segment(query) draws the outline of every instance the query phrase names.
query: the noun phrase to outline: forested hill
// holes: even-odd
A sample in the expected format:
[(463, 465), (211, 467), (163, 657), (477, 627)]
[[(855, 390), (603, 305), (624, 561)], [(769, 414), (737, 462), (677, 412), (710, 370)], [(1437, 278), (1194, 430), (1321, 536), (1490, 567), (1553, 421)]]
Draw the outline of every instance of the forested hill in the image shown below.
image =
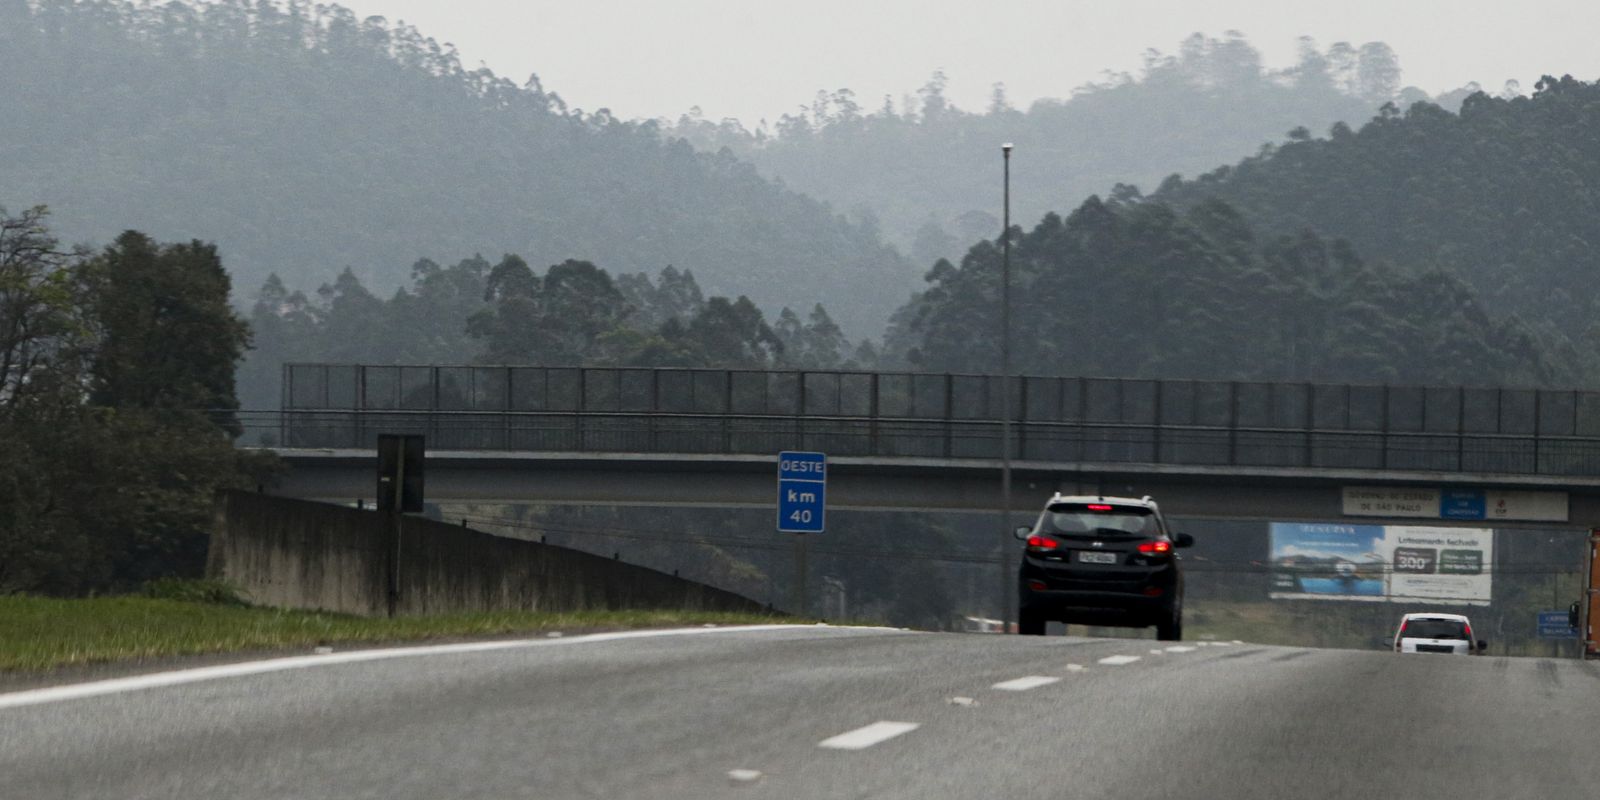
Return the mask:
[[(1442, 273), (1407, 275), (1363, 260), (1348, 245), (1309, 234), (1259, 237), (1243, 217), (1222, 201), (1206, 201), (1183, 213), (1158, 203), (1103, 202), (1093, 197), (1065, 219), (1050, 214), (1029, 233), (1016, 233), (1012, 253), (1013, 351), (1016, 370), (1035, 374), (1178, 378), (1491, 385), (1571, 385), (1579, 360), (1565, 340), (1540, 339), (1516, 321), (1491, 317), (1469, 287)], [(929, 273), (929, 289), (900, 312), (886, 342), (890, 356), (922, 370), (991, 372), (998, 361), (997, 330), (1000, 250), (993, 241), (973, 247), (959, 267), (943, 261)]]
[(1457, 115), (1430, 103), (1388, 108), (1357, 131), (1336, 125), (1326, 139), (1313, 139), (1302, 131), (1272, 151), (1186, 182), (1168, 181), (1154, 198), (1179, 205), (1191, 205), (1215, 196), (1226, 200), (1267, 231), (1292, 232), (1308, 228), (1349, 240), (1360, 252), (1400, 263), (1436, 268), (1478, 289), (1488, 307), (1577, 335), (1589, 331), (1597, 318), (1596, 287), (1600, 274), (1600, 84), (1565, 78), (1540, 80), (1532, 97), (1501, 99), (1479, 94), (1466, 98)]
[(866, 227), (846, 223), (822, 204), (777, 186), (731, 157), (699, 154), (686, 144), (666, 144), (653, 125), (619, 121), (606, 112), (580, 113), (532, 80), (525, 86), (461, 64), (455, 52), (413, 29), (303, 0), (145, 3), (0, 0), (0, 69), (6, 96), (0, 116), (0, 205), (18, 209), (47, 203), (63, 239), (104, 242), (133, 227), (162, 239), (214, 241), (226, 255), (237, 286), (255, 287), (274, 271), (290, 285), (312, 288), (346, 265), (378, 292), (401, 286), (417, 258), (516, 251), (538, 265), (585, 258), (620, 271), (654, 273), (669, 265), (692, 270), (709, 293), (748, 296), (770, 310), (824, 302), (853, 336), (875, 334), (913, 286), (916, 271)]
[(1371, 117), (1388, 100), (1426, 99), (1420, 90), (1402, 87), (1399, 58), (1383, 43), (1319, 45), (1302, 39), (1299, 63), (1281, 70), (1264, 67), (1260, 53), (1237, 32), (1218, 38), (1190, 36), (1173, 55), (1150, 51), (1140, 75), (1117, 74), (1076, 90), (1069, 98), (1040, 100), (1027, 109), (1014, 108), (997, 85), (988, 109), (957, 109), (946, 96), (946, 78), (938, 73), (914, 96), (899, 100), (858, 97), (847, 89), (820, 93), (814, 101), (766, 129), (687, 115), (663, 130), (711, 153), (725, 147), (792, 187), (856, 213), (877, 214), (885, 233), (924, 267), (940, 257), (957, 258), (972, 241), (996, 236), (1000, 228), (1000, 143), (1014, 141), (1013, 199), (1016, 218), (1037, 219), (1046, 212), (1074, 208), (1091, 194), (1109, 192), (1118, 182), (1149, 187), (1172, 172), (1194, 174), (1250, 155), (1302, 124), (1321, 131), (1338, 120), (1357, 122)]

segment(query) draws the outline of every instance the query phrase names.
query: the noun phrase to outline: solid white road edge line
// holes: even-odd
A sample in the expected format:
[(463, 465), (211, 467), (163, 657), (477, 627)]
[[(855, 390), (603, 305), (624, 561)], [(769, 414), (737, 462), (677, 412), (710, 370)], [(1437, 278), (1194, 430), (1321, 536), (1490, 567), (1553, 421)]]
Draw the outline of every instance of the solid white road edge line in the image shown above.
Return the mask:
[(286, 657), (164, 672), (0, 694), (0, 709), (12, 708), (213, 680), (330, 665), (422, 656), (470, 653), (527, 648), (577, 645), (632, 639), (787, 630), (806, 631), (824, 627), (834, 630), (865, 630), (902, 632), (893, 628), (859, 628), (807, 625), (774, 624), (711, 628), (654, 629), (601, 633), (558, 639), (524, 639), (430, 645), (351, 651), (321, 655)]
[(1060, 681), (1060, 677), (1044, 676), (1026, 676), (1015, 679), (993, 684), (991, 688), (1006, 691), (1024, 691), (1055, 683)]
[(859, 750), (867, 748), (917, 729), (920, 725), (916, 723), (885, 721), (880, 721), (861, 728), (831, 737), (818, 743), (818, 747), (830, 749), (849, 750)]
[(1099, 659), (1098, 663), (1103, 665), (1118, 666), (1129, 664), (1141, 660), (1141, 656), (1121, 655), (1115, 655)]

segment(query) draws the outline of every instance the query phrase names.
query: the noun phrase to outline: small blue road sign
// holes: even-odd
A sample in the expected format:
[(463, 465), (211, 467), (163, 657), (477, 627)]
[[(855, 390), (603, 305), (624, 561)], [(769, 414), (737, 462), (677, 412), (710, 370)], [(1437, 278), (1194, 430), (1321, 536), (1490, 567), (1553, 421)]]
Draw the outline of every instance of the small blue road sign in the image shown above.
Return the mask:
[(1481, 520), (1486, 518), (1486, 494), (1480, 490), (1446, 490), (1441, 492), (1441, 502), (1440, 517), (1444, 519)]
[(778, 501), (777, 528), (779, 532), (800, 533), (822, 533), (824, 529), (826, 474), (826, 455), (818, 452), (783, 451), (778, 455)]
[(1542, 639), (1578, 639), (1578, 629), (1570, 626), (1568, 613), (1565, 609), (1558, 611), (1540, 611), (1537, 615), (1538, 636)]

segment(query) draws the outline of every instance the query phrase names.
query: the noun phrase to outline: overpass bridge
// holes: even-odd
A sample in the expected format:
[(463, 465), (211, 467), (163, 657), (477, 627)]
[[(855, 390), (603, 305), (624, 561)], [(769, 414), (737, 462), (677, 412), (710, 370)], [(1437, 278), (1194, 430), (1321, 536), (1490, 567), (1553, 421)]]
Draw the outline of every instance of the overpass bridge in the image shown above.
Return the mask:
[[(373, 494), (372, 452), (378, 433), (423, 433), (429, 445), (428, 495), (435, 501), (771, 507), (775, 452), (818, 449), (830, 455), (829, 506), (838, 509), (998, 511), (1003, 379), (993, 375), (836, 371), (290, 364), (284, 366), (281, 411), (242, 414), (247, 444), (275, 448), (291, 466), (282, 494), (345, 501)], [(1364, 488), (1425, 493), (1477, 492), (1525, 503), (1536, 492), (1563, 495), (1559, 520), (1547, 503), (1538, 520), (1501, 519), (1496, 527), (1561, 524), (1600, 526), (1600, 392), (1523, 389), (1019, 376), (1010, 379), (1015, 509), (1034, 509), (1053, 491), (1155, 495), (1174, 516), (1232, 519), (1339, 519), (1349, 510), (1348, 490)]]

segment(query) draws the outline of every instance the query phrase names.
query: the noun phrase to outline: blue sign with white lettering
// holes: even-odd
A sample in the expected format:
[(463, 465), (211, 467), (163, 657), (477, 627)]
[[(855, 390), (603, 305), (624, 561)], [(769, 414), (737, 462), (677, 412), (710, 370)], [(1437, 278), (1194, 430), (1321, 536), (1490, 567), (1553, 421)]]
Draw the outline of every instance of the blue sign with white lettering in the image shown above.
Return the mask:
[(785, 451), (780, 453), (778, 459), (778, 505), (777, 528), (779, 532), (802, 533), (822, 533), (824, 529), (826, 477), (826, 455), (818, 452)]
[(1578, 639), (1578, 629), (1569, 625), (1568, 611), (1562, 610), (1560, 611), (1542, 611), (1537, 613), (1538, 634), (1541, 639)]
[(1486, 518), (1486, 494), (1480, 490), (1446, 490), (1441, 492), (1441, 506), (1440, 515), (1442, 519), (1482, 520)]

